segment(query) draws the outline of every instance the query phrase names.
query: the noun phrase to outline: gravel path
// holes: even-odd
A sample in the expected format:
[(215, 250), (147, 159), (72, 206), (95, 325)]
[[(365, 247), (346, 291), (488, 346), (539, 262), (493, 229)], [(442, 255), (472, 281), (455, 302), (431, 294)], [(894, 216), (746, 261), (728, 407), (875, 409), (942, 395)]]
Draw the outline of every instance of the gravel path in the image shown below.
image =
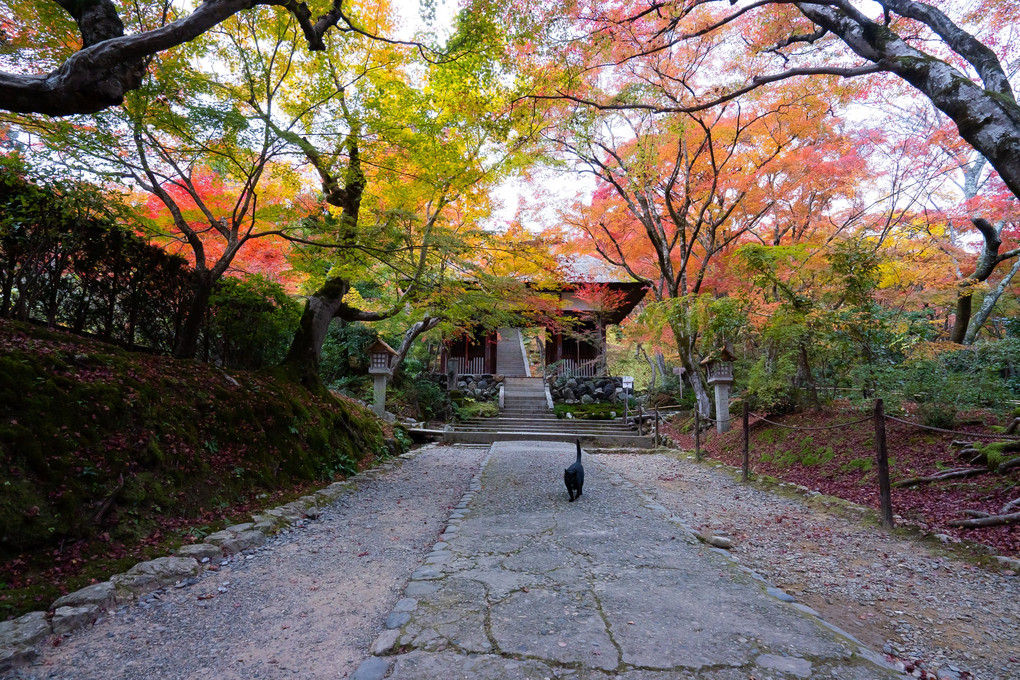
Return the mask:
[(696, 529), (724, 531), (737, 542), (733, 551), (744, 565), (756, 571), (861, 640), (898, 658), (917, 677), (958, 678), (970, 675), (976, 680), (1015, 680), (1020, 678), (1020, 577), (1012, 573), (987, 571), (941, 552), (938, 547), (899, 538), (843, 515), (824, 512), (819, 500), (789, 497), (738, 482), (728, 469), (696, 464), (685, 456), (616, 454), (596, 456), (598, 460), (653, 496), (670, 511)]
[(60, 646), (43, 652), (41, 664), (15, 672), (14, 678), (38, 680), (165, 680), (211, 678), (222, 680), (297, 678), (308, 680), (346, 678), (365, 656), (410, 575), (435, 541), (483, 458), (487, 447), (433, 447), (378, 473), (357, 476), (357, 487), (325, 511), (320, 519), (271, 539), (264, 547), (239, 555), (215, 572), (208, 572), (187, 588), (158, 591), (138, 604), (121, 608), (92, 627), (75, 633)]

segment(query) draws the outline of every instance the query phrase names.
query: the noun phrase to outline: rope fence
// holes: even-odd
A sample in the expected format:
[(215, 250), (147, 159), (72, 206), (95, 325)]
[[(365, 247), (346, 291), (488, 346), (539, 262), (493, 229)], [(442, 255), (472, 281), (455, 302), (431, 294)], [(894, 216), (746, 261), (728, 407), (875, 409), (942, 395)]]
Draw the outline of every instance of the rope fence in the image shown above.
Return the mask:
[[(959, 431), (931, 426), (885, 414), (883, 399), (875, 399), (873, 414), (858, 419), (826, 426), (795, 426), (777, 422), (751, 412), (745, 400), (742, 413), (743, 429), (742, 474), (745, 483), (750, 478), (749, 441), (750, 417), (774, 426), (795, 431), (819, 431), (843, 429), (873, 421), (875, 428), (875, 451), (878, 473), (881, 518), (882, 526), (890, 530), (894, 527), (886, 435), (886, 422), (891, 421), (925, 430), (969, 438), (1014, 441), (1020, 441), (1020, 436), (996, 433)], [(712, 424), (725, 425), (739, 418), (731, 416), (723, 420), (701, 415), (695, 408), (694, 419), (695, 459), (702, 461), (701, 439), (702, 421)], [(655, 410), (655, 445), (659, 446), (660, 438), (659, 426), (660, 408)]]

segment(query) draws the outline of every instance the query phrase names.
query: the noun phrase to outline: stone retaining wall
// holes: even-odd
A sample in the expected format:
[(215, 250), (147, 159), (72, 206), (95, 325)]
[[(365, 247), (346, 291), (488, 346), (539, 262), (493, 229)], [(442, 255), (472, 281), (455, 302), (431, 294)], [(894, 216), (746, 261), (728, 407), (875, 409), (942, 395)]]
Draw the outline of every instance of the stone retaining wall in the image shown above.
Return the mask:
[(561, 376), (546, 378), (554, 403), (574, 404), (579, 403), (613, 403), (622, 402), (623, 396), (622, 377), (568, 377)]
[(456, 389), (460, 391), (464, 396), (479, 402), (489, 402), (498, 400), (499, 389), (504, 381), (504, 375), (495, 374), (463, 374), (458, 376)]

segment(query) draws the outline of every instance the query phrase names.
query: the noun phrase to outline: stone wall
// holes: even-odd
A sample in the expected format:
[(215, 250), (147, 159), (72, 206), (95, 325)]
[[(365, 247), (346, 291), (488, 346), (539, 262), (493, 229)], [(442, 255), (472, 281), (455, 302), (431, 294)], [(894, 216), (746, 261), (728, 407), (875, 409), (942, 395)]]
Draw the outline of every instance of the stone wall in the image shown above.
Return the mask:
[(549, 377), (547, 380), (554, 403), (614, 403), (621, 402), (623, 393), (622, 382), (622, 377), (560, 377)]
[(464, 397), (480, 402), (498, 401), (499, 389), (504, 380), (504, 375), (482, 374), (462, 374), (457, 377), (456, 389), (460, 391)]

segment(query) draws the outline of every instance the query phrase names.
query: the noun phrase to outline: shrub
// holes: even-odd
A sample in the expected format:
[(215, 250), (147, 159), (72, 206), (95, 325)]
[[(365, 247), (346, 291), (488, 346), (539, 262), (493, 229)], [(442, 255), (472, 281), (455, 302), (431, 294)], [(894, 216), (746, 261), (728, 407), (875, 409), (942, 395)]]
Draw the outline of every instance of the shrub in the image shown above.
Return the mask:
[(946, 429), (950, 429), (954, 426), (957, 413), (957, 409), (953, 404), (931, 403), (923, 403), (918, 406), (918, 416), (922, 424), (926, 426)]
[(465, 398), (462, 405), (455, 405), (454, 410), (458, 420), (464, 420), (477, 417), (494, 417), (498, 415), (499, 411), (498, 405), (494, 402), (479, 402), (469, 398)]
[(218, 282), (210, 300), (209, 319), (206, 330), (205, 359), (232, 368), (252, 370), (278, 364), (286, 353), (300, 315), (300, 308), (280, 285), (262, 276), (254, 275), (244, 278), (225, 278)]
[(569, 412), (573, 418), (579, 419), (602, 420), (610, 420), (615, 416), (611, 415), (615, 412), (616, 416), (622, 416), (623, 412), (623, 404), (596, 404), (558, 404), (554, 406), (554, 412), (557, 418), (564, 419)]

